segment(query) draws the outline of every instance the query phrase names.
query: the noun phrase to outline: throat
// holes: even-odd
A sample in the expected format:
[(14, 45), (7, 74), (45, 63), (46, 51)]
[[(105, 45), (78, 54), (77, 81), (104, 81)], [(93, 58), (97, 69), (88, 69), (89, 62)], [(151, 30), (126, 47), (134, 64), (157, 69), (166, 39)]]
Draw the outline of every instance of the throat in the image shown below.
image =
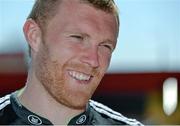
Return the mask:
[(68, 124), (71, 119), (76, 116), (85, 111), (85, 109), (73, 109), (61, 104), (54, 99), (43, 87), (40, 87), (43, 85), (35, 84), (37, 85), (31, 84), (27, 84), (26, 88), (24, 88), (16, 93), (19, 100), (20, 105), (21, 104), (31, 112), (32, 112), (48, 120), (53, 124), (58, 125), (62, 124), (64, 125)]

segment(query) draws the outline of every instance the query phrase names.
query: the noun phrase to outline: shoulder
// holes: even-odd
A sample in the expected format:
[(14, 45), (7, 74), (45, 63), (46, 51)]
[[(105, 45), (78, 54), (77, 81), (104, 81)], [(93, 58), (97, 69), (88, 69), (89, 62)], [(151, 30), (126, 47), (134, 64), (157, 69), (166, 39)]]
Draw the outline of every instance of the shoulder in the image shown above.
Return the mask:
[(11, 104), (10, 99), (10, 95), (6, 95), (6, 96), (0, 98), (0, 124), (5, 124), (5, 122), (7, 122), (9, 114), (9, 113), (11, 109), (10, 102)]
[(0, 99), (0, 111), (2, 111), (6, 106), (10, 104), (10, 95), (7, 95), (1, 98)]
[(99, 120), (99, 124), (103, 124), (102, 123), (105, 125), (125, 125), (140, 126), (144, 126), (141, 123), (134, 119), (131, 119), (126, 117), (119, 113), (104, 105), (95, 101), (91, 100), (89, 102), (90, 108), (93, 110), (91, 110), (93, 113), (94, 118), (99, 118), (94, 120)]

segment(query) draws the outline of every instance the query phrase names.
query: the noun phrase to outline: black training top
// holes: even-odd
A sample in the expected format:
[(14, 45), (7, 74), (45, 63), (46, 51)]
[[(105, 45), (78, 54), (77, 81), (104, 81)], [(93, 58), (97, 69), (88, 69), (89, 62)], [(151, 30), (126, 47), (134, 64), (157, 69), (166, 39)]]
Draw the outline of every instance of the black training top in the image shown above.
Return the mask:
[[(0, 98), (0, 125), (53, 125), (49, 120), (34, 113), (29, 110), (22, 105), (18, 99), (15, 92), (11, 94), (7, 95), (4, 97)], [(102, 105), (102, 104), (92, 100), (90, 100), (88, 105), (86, 111), (78, 115), (71, 119), (68, 125), (124, 125), (141, 126), (142, 124), (134, 119), (129, 119), (125, 117), (119, 113), (114, 111), (106, 106)]]

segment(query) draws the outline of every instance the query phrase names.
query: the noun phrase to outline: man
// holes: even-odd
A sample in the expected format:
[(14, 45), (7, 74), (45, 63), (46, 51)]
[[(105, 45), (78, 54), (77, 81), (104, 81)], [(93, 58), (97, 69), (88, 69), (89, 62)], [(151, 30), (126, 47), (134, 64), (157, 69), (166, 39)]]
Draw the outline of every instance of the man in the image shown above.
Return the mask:
[(35, 4), (27, 20), (24, 25), (24, 33), (30, 48), (31, 64), (28, 74), (26, 86), (21, 90), (6, 96), (0, 99), (0, 124), (33, 125), (42, 125), (62, 124), (69, 125), (96, 125), (100, 124), (103, 125), (107, 124), (111, 125), (115, 124), (132, 125), (142, 125), (135, 120), (129, 119), (105, 106), (90, 99), (105, 73), (109, 65), (112, 53), (115, 48), (118, 35), (118, 26), (119, 28), (118, 14), (114, 2), (111, 0), (36, 0)]

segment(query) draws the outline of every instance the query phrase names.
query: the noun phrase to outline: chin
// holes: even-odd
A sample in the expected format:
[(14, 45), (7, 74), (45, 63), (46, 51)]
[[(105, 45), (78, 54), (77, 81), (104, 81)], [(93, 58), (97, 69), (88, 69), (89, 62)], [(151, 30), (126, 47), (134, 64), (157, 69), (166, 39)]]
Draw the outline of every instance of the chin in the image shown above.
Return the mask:
[(89, 100), (90, 99), (86, 100), (81, 100), (81, 99), (77, 101), (70, 101), (70, 104), (67, 104), (68, 107), (75, 109), (85, 109), (87, 104)]
[(60, 88), (58, 87), (53, 90), (46, 89), (48, 90), (48, 91), (55, 100), (59, 103), (67, 107), (74, 109), (85, 109), (88, 102), (92, 95), (92, 92), (82, 91), (80, 91), (69, 89), (62, 87)]
[(57, 98), (57, 100), (58, 102), (70, 108), (75, 109), (85, 109), (87, 104), (89, 101), (90, 97), (86, 96), (82, 95), (84, 96), (79, 96), (75, 95), (77, 96), (66, 97), (62, 98), (63, 97)]

